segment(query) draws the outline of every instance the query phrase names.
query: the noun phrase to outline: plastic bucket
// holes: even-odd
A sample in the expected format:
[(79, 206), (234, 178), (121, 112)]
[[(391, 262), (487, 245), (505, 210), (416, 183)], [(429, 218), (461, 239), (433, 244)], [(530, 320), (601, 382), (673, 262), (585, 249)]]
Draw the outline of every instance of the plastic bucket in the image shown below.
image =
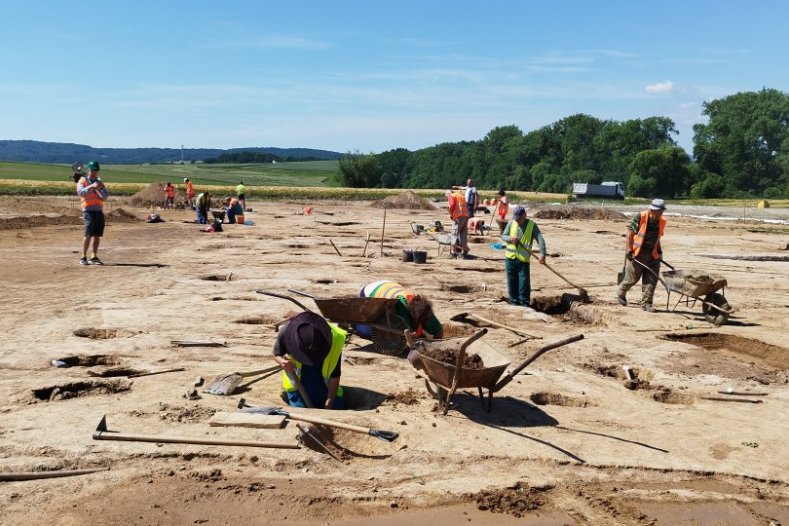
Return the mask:
[(425, 251), (413, 251), (413, 261), (416, 263), (426, 263), (427, 259), (427, 252)]
[(236, 215), (235, 217), (237, 225), (238, 224), (244, 224), (244, 219), (245, 219), (243, 214), (239, 215)]
[(403, 249), (402, 254), (402, 261), (405, 262), (410, 262), (414, 261), (414, 253), (412, 250), (408, 249)]

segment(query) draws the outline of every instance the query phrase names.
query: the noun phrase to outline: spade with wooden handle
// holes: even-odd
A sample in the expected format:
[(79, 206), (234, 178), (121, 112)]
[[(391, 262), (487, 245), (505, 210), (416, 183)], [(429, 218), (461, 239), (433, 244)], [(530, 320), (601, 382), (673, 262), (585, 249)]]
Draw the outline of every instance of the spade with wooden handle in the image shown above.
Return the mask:
[(229, 374), (217, 376), (210, 380), (203, 392), (208, 394), (212, 394), (224, 396), (231, 395), (239, 386), (245, 378), (263, 375), (270, 376), (280, 369), (279, 364), (265, 369), (248, 372), (234, 372)]
[(238, 407), (241, 411), (265, 414), (276, 415), (282, 415), (289, 419), (294, 420), (343, 429), (372, 436), (390, 442), (396, 440), (399, 436), (398, 432), (380, 430), (338, 422), (314, 416), (290, 413), (280, 408), (274, 407), (255, 406), (248, 404), (244, 398), (239, 399)]

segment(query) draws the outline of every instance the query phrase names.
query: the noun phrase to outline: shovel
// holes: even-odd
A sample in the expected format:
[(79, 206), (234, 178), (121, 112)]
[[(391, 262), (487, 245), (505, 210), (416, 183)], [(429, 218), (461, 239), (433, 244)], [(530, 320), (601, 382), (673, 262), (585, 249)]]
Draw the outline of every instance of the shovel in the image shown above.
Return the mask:
[[(574, 284), (561, 274), (546, 263), (542, 263), (546, 268), (559, 277), (564, 281), (574, 288), (578, 289), (582, 302), (586, 303), (590, 301), (588, 293), (585, 289)], [(521, 247), (532, 256), (537, 257), (533, 252), (524, 246)]]
[(210, 380), (203, 392), (209, 394), (225, 396), (230, 395), (238, 388), (244, 379), (255, 376), (264, 375), (261, 379), (266, 378), (274, 374), (281, 369), (279, 364), (265, 369), (248, 372), (236, 372), (224, 375), (217, 376)]
[(390, 442), (395, 440), (400, 436), (397, 432), (378, 430), (334, 421), (312, 416), (290, 413), (280, 408), (274, 407), (255, 406), (248, 404), (244, 398), (240, 398), (238, 408), (245, 412), (257, 413), (269, 415), (279, 415), (294, 420), (343, 429), (351, 431), (366, 434)]

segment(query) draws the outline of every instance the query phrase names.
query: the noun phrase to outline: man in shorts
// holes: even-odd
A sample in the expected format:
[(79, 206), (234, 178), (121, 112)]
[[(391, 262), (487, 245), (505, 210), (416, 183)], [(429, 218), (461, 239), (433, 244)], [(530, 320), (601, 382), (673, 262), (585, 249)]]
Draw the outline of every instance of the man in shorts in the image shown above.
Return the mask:
[[(84, 235), (82, 255), (79, 265), (103, 265), (97, 254), (102, 236), (105, 228), (105, 217), (103, 211), (103, 203), (108, 197), (108, 190), (98, 176), (100, 168), (99, 163), (95, 161), (91, 161), (86, 164), (87, 174), (81, 177), (77, 183), (77, 192), (80, 198), (84, 224)], [(92, 257), (88, 260), (87, 253), (92, 243)]]

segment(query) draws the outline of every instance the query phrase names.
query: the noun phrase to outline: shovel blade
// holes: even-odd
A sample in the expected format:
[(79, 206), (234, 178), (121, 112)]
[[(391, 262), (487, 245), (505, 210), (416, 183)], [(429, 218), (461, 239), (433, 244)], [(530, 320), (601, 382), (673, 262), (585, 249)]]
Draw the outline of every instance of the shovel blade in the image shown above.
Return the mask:
[(238, 387), (242, 382), (244, 378), (238, 374), (232, 374), (228, 375), (223, 375), (215, 377), (211, 380), (203, 391), (204, 393), (225, 396), (231, 395)]

